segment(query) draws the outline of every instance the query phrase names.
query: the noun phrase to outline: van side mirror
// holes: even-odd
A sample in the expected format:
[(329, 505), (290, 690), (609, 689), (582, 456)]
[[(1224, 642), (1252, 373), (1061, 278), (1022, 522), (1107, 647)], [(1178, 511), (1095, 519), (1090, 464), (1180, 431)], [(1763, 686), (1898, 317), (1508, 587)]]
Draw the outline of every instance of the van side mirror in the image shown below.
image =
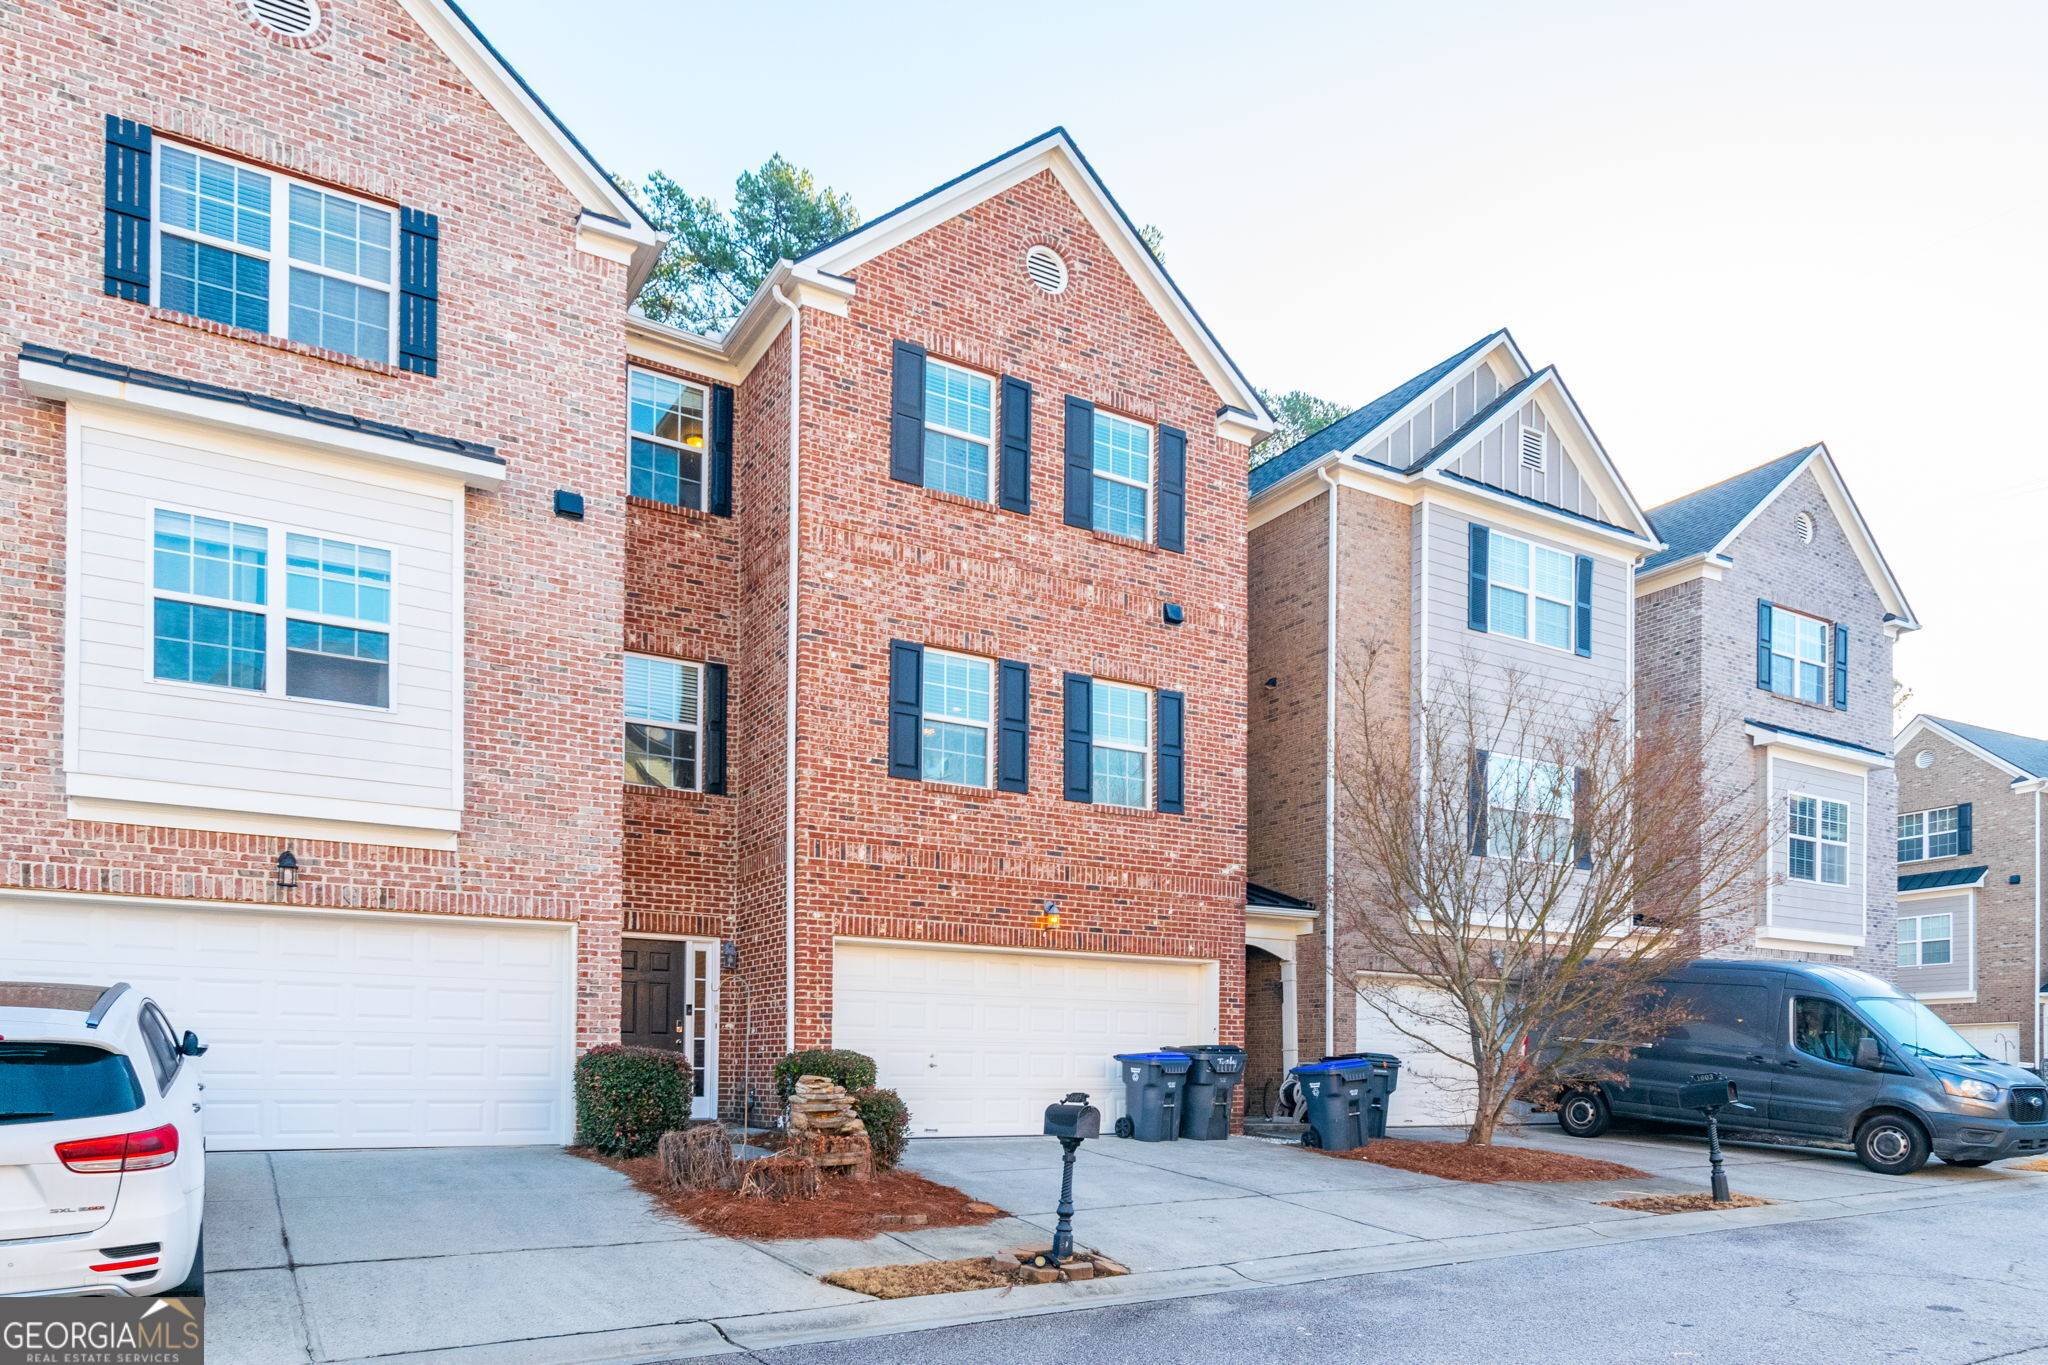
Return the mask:
[(183, 1055), (196, 1058), (204, 1055), (208, 1050), (207, 1045), (202, 1043), (195, 1032), (187, 1030), (183, 1035), (179, 1050)]
[(1882, 1048), (1876, 1039), (1866, 1035), (1858, 1043), (1854, 1064), (1861, 1069), (1874, 1071), (1884, 1069), (1884, 1056)]

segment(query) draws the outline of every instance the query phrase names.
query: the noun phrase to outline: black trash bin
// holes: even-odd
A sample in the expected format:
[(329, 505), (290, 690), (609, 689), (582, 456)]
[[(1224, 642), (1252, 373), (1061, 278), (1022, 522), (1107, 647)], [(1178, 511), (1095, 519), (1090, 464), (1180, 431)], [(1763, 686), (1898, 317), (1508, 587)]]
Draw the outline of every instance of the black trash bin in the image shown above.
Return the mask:
[(1402, 1062), (1398, 1056), (1373, 1051), (1326, 1055), (1321, 1062), (1359, 1062), (1372, 1064), (1373, 1073), (1369, 1080), (1370, 1094), (1361, 1118), (1366, 1140), (1385, 1137), (1392, 1093), (1397, 1088)]
[(1126, 1114), (1115, 1123), (1116, 1135), (1143, 1141), (1173, 1141), (1179, 1137), (1180, 1111), (1183, 1089), (1193, 1062), (1186, 1053), (1161, 1051), (1115, 1055), (1125, 1084)]
[(1233, 1090), (1244, 1078), (1245, 1052), (1239, 1045), (1169, 1045), (1171, 1051), (1187, 1054), (1192, 1060), (1182, 1099), (1180, 1137), (1197, 1140), (1224, 1140), (1228, 1137)]
[(1375, 1062), (1353, 1057), (1328, 1059), (1295, 1067), (1290, 1073), (1297, 1079), (1308, 1125), (1302, 1140), (1304, 1145), (1338, 1152), (1364, 1146), (1371, 1136)]

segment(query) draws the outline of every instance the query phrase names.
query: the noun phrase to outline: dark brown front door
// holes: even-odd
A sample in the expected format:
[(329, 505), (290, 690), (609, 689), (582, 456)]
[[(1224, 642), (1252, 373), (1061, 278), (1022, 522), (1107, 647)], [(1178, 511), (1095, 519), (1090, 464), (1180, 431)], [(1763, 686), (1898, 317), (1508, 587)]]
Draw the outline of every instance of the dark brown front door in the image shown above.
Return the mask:
[(699, 1107), (705, 1109), (713, 1018), (709, 990), (713, 948), (705, 943), (627, 938), (622, 939), (621, 966), (621, 1042), (684, 1052), (693, 1067), (692, 1088)]

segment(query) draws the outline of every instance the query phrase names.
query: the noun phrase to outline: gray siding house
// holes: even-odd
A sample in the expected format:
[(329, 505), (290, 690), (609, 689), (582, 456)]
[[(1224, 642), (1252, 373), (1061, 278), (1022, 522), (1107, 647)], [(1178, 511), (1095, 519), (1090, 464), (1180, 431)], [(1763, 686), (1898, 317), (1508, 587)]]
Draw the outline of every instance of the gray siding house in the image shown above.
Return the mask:
[(1753, 914), (1728, 928), (1732, 944), (1716, 945), (1721, 954), (1834, 961), (1888, 974), (1895, 961), (1897, 784), (1891, 745), (1893, 642), (1918, 623), (1825, 446), (1815, 444), (1651, 510), (1649, 515), (1665, 547), (1646, 560), (1636, 577), (1638, 706), (1664, 724), (1696, 726), (1708, 746), (1710, 776), (1736, 799), (1756, 801), (1767, 829), (1760, 837)]

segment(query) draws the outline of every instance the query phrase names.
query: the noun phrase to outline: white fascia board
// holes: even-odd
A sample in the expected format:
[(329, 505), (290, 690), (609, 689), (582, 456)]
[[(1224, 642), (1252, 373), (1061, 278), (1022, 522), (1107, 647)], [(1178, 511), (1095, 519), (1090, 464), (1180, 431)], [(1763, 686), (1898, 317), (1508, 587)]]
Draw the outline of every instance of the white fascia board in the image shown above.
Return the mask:
[(1218, 412), (1216, 424), (1216, 434), (1223, 440), (1250, 448), (1270, 434), (1274, 428), (1271, 420), (1261, 423), (1250, 414), (1236, 408), (1226, 407)]
[(1769, 950), (1797, 952), (1815, 952), (1838, 956), (1848, 956), (1866, 944), (1865, 936), (1812, 931), (1775, 930), (1759, 933), (1755, 941), (1757, 947)]
[(744, 376), (715, 340), (635, 314), (629, 314), (626, 322), (628, 360), (647, 361), (699, 374), (718, 382), (737, 385)]
[(1635, 594), (1638, 599), (1694, 580), (1719, 581), (1733, 565), (1733, 561), (1724, 556), (1712, 553), (1702, 553), (1661, 566), (1655, 570), (1639, 573), (1635, 581)]
[(1455, 478), (1433, 467), (1416, 477), (1427, 486), (1427, 497), (1465, 505), (1468, 510), (1477, 508), (1488, 522), (1525, 527), (1548, 538), (1596, 548), (1599, 553), (1624, 559), (1629, 563), (1659, 548), (1659, 543), (1618, 527), (1611, 527), (1524, 500), (1482, 484)]
[(24, 389), (38, 397), (68, 403), (104, 404), (132, 413), (149, 413), (308, 449), (451, 479), (488, 492), (502, 486), (508, 473), (505, 463), (302, 419), (253, 407), (160, 389), (23, 359), (18, 370)]
[(1743, 727), (1754, 748), (1785, 750), (1787, 759), (1859, 775), (1874, 769), (1888, 769), (1894, 766), (1893, 758), (1868, 753), (1860, 749), (1815, 738), (1772, 730), (1750, 722)]
[(1894, 742), (1895, 752), (1901, 752), (1923, 733), (1931, 730), (1950, 743), (2012, 777), (2014, 790), (2033, 790), (2036, 783), (2048, 784), (2048, 780), (2038, 779), (2031, 773), (1979, 746), (1941, 724), (1937, 719), (1921, 714), (1914, 717), (1900, 732)]
[(403, 829), (455, 832), (461, 829), (462, 812), (458, 809), (408, 806), (228, 788), (192, 783), (177, 783), (70, 772), (65, 773), (66, 795), (72, 800), (94, 800), (268, 816)]
[(1876, 588), (1890, 615), (1899, 619), (1886, 624), (1893, 632), (1916, 631), (1921, 627), (1859, 509), (1825, 443), (1820, 443), (1810, 463), (1833, 509), (1850, 533), (1851, 545), (1872, 585)]
[(1483, 349), (1449, 372), (1402, 407), (1382, 420), (1341, 450), (1332, 453), (1341, 456), (1354, 456), (1366, 464), (1364, 457), (1380, 433), (1399, 427), (1435, 404), (1445, 393), (1497, 354), (1505, 352), (1513, 380), (1503, 384), (1503, 390), (1523, 381), (1534, 372), (1508, 332), (1504, 328), (1494, 336), (1494, 344)]

